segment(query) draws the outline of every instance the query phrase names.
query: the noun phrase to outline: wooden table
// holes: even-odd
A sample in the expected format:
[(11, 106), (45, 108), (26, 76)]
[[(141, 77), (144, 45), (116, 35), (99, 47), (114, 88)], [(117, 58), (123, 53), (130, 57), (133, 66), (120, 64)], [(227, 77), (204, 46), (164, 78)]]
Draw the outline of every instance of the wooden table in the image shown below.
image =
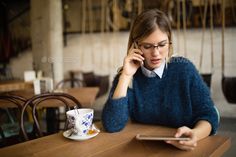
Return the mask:
[[(99, 88), (97, 87), (78, 87), (80, 88), (75, 88), (65, 89), (62, 91), (60, 92), (64, 92), (69, 94), (73, 96), (80, 102), (83, 107), (88, 107), (88, 108), (92, 107), (93, 104), (96, 98), (97, 93), (98, 95)], [(33, 90), (19, 90), (21, 91), (17, 91), (11, 92), (12, 94), (21, 96), (26, 98), (28, 99), (35, 95), (34, 94)], [(61, 103), (59, 101), (55, 100), (50, 100), (50, 103), (47, 103), (47, 101), (44, 103), (40, 104), (41, 107), (56, 107), (61, 106)], [(12, 103), (8, 103), (1, 101), (0, 102), (0, 107), (3, 108), (15, 107), (17, 106), (10, 104)], [(73, 103), (72, 105), (74, 105)]]
[(17, 81), (19, 80), (15, 81), (11, 80), (13, 81), (8, 81), (0, 82), (0, 92), (6, 92), (19, 90), (32, 89), (33, 89), (33, 83), (31, 82)]
[[(86, 156), (95, 157), (111, 157), (115, 156), (130, 157), (142, 156), (153, 157), (163, 157), (167, 156), (184, 157), (217, 157), (222, 155), (229, 148), (231, 144), (231, 140), (230, 138), (218, 135), (208, 137), (203, 140), (199, 141), (196, 149), (192, 151), (183, 151), (176, 148), (163, 142), (155, 141), (139, 141), (135, 139), (136, 134), (141, 133), (150, 134), (154, 133), (158, 135), (167, 134), (169, 135), (174, 133), (175, 129), (158, 126), (138, 124), (134, 123), (128, 123), (128, 124), (123, 131), (115, 133), (107, 133), (102, 131), (95, 137), (86, 141), (74, 141), (64, 138), (61, 133), (59, 133), (48, 136), (30, 141), (7, 147), (0, 149), (0, 157), (44, 157), (49, 156), (66, 157), (64, 156), (73, 157), (88, 157)], [(100, 122), (97, 126), (101, 126)]]
[(97, 87), (82, 87), (78, 88), (74, 88), (68, 89), (64, 92), (67, 93), (73, 96), (78, 100), (79, 100), (79, 101), (83, 107), (92, 107), (93, 104), (99, 91), (99, 88)]

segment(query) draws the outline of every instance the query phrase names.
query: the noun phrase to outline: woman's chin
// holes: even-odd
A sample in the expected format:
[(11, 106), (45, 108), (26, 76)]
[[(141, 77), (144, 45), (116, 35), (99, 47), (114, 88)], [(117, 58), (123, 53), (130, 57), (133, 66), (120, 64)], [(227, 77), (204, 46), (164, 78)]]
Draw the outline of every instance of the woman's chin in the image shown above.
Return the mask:
[(161, 65), (161, 63), (157, 63), (153, 64), (153, 63), (149, 65), (150, 69), (155, 69), (160, 67)]

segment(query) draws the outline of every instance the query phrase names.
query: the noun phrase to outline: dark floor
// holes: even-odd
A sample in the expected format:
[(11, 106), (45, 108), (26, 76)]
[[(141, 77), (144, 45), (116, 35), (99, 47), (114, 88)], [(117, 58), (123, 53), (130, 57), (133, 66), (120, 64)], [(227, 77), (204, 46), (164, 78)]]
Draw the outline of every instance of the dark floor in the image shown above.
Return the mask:
[(223, 135), (226, 136), (231, 137), (231, 145), (230, 149), (226, 152), (224, 153), (223, 157), (235, 157), (236, 155), (236, 148), (235, 150), (236, 146), (236, 118), (231, 118), (221, 117), (220, 127), (219, 128), (218, 133), (219, 135)]

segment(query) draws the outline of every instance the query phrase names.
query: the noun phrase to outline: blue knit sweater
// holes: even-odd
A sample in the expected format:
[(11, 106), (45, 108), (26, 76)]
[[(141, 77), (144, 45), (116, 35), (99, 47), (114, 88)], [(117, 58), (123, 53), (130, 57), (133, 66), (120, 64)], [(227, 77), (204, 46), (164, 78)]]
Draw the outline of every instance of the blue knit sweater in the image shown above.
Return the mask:
[(158, 76), (150, 78), (143, 75), (140, 67), (133, 77), (132, 88), (128, 88), (126, 97), (124, 97), (117, 99), (112, 99), (113, 92), (118, 83), (119, 75), (115, 77), (108, 99), (104, 107), (102, 115), (102, 122), (105, 129), (109, 132), (116, 132), (122, 130), (125, 126), (129, 118), (134, 121), (141, 123), (163, 125), (178, 128), (176, 127), (186, 126), (193, 128), (196, 123), (200, 120), (206, 120), (211, 124), (212, 128), (211, 134), (215, 134), (218, 127), (218, 116), (217, 111), (210, 96), (208, 87), (206, 86), (198, 72), (192, 63), (188, 60), (182, 57), (173, 57), (165, 69), (161, 80)]

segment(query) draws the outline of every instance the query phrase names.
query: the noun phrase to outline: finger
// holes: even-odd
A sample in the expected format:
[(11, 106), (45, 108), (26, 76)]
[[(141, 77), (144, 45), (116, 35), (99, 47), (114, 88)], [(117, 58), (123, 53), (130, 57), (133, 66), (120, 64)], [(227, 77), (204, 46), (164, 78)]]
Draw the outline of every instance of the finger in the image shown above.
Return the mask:
[(130, 50), (129, 54), (134, 54), (132, 53), (143, 55), (143, 52), (139, 49), (134, 49)]
[(170, 144), (180, 149), (185, 150), (193, 150), (196, 148), (194, 146), (182, 145), (177, 142), (179, 141), (166, 141), (166, 143)]
[(179, 141), (180, 144), (185, 145), (196, 147), (197, 145), (197, 143), (194, 137), (193, 139), (192, 139), (188, 141)]
[(183, 126), (183, 127), (178, 128), (176, 133), (175, 136), (175, 137), (179, 137), (183, 135), (191, 135), (191, 130), (187, 127)]
[(136, 42), (133, 43), (135, 48), (138, 48), (138, 46)]
[(143, 62), (143, 59), (140, 55), (136, 54), (137, 55), (134, 54), (132, 55), (130, 55), (125, 58), (125, 62), (129, 62), (135, 60), (136, 61)]
[(140, 58), (142, 60), (144, 60), (144, 57), (139, 54), (134, 53), (133, 56)]
[(126, 57), (128, 60), (132, 60), (134, 56), (138, 58), (143, 61), (145, 60), (145, 58), (139, 54), (135, 53), (131, 53)]
[(134, 42), (129, 49), (127, 55), (131, 54), (134, 49)]
[(136, 48), (138, 49), (134, 49), (134, 52), (139, 54), (142, 55), (143, 55), (143, 53), (140, 49)]
[(138, 57), (134, 56), (132, 56), (131, 60), (133, 61), (137, 61), (141, 63), (144, 61)]
[(131, 49), (133, 49), (135, 46), (133, 42), (130, 48)]
[(179, 146), (180, 145), (192, 147), (196, 147), (197, 146), (197, 142), (194, 140), (190, 140), (188, 141), (178, 141)]
[(177, 129), (177, 132), (175, 136), (178, 137), (183, 135), (191, 137), (190, 138), (190, 140), (186, 141), (179, 141), (180, 144), (191, 146), (195, 146), (197, 145), (197, 141), (196, 136), (195, 136), (190, 128), (183, 126), (185, 127), (181, 127)]

